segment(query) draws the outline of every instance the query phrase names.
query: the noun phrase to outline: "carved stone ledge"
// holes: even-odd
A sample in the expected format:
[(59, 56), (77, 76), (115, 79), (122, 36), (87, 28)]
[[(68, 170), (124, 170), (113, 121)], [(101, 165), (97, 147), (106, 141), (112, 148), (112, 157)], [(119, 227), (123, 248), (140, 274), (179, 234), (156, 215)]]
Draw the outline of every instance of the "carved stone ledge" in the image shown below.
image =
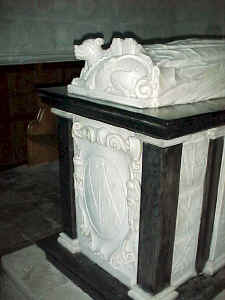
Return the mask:
[(80, 252), (80, 248), (78, 239), (71, 239), (68, 235), (64, 233), (60, 233), (58, 238), (57, 240), (59, 244), (60, 244), (70, 252), (73, 254), (78, 253), (76, 252)]
[(225, 255), (223, 255), (217, 258), (213, 261), (209, 260), (208, 261), (206, 264), (204, 269), (203, 272), (208, 275), (212, 275), (214, 274), (220, 269), (225, 266)]
[(177, 298), (178, 294), (175, 290), (175, 288), (173, 287), (169, 287), (165, 289), (161, 292), (155, 295), (151, 295), (151, 294), (146, 292), (137, 286), (135, 286), (130, 290), (129, 290), (128, 294), (132, 299), (137, 300), (164, 300), (164, 299), (168, 300), (172, 300)]

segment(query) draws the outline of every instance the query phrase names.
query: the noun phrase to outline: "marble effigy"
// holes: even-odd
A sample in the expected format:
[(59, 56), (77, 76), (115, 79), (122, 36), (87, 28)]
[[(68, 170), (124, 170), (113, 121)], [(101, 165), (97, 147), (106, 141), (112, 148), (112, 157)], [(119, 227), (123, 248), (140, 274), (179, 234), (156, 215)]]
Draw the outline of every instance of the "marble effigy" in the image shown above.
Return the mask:
[(68, 87), (68, 92), (74, 94), (87, 96), (108, 101), (141, 108), (150, 107), (157, 107), (197, 102), (225, 96), (225, 45), (224, 40), (210, 40), (190, 39), (172, 42), (164, 44), (141, 45), (131, 38), (122, 39), (118, 38), (113, 38), (111, 46), (107, 49), (103, 49), (104, 41), (102, 38), (84, 40), (82, 44), (74, 46), (74, 52), (77, 59), (85, 60), (85, 65), (79, 78), (74, 78), (72, 82)]

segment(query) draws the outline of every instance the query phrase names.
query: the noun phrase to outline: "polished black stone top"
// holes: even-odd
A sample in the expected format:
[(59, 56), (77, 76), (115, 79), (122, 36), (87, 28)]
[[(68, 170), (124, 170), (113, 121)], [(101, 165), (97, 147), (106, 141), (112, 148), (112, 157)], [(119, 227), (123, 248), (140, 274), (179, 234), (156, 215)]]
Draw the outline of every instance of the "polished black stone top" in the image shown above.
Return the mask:
[(197, 132), (219, 126), (225, 125), (225, 98), (217, 99), (190, 104), (170, 106), (159, 108), (149, 108), (141, 109), (117, 104), (110, 102), (72, 94), (69, 94), (66, 87), (52, 87), (50, 88), (42, 88), (38, 89), (39, 94), (45, 102), (51, 106), (61, 110), (97, 120), (110, 124), (128, 129), (132, 131), (144, 134), (155, 138), (170, 139)]

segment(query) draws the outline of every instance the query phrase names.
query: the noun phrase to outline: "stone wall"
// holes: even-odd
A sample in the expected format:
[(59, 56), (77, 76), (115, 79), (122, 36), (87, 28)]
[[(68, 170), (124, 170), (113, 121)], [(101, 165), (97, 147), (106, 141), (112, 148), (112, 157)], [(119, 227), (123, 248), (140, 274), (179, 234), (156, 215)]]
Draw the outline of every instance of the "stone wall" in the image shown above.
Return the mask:
[(26, 0), (15, 1), (11, 0), (1, 0), (0, 5), (0, 64), (7, 64), (37, 62), (54, 61), (63, 61), (73, 59), (73, 53), (72, 46), (74, 39), (80, 39), (86, 34), (99, 32), (103, 33), (107, 41), (109, 41), (113, 33), (118, 32), (122, 33), (127, 32), (133, 32), (142, 39), (160, 39), (190, 35), (212, 35), (225, 36), (225, 2), (220, 0), (200, 0), (196, 1), (192, 0), (160, 0), (162, 1), (154, 0), (149, 1), (143, 0)]

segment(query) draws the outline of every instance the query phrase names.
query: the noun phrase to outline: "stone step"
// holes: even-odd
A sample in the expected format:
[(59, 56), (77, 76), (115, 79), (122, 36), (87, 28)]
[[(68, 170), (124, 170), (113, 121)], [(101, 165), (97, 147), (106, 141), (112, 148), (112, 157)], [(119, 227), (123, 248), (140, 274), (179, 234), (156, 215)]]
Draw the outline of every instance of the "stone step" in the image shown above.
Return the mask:
[(43, 251), (35, 245), (33, 245), (2, 257), (2, 269), (0, 284), (0, 299), (3, 300), (75, 300), (91, 300), (91, 298), (78, 287), (74, 284), (51, 264), (47, 260)]
[[(33, 245), (2, 257), (2, 271), (0, 275), (0, 300), (91, 300), (91, 298), (59, 271), (49, 262), (47, 260), (43, 251), (35, 245)], [(215, 300), (225, 300), (225, 291), (213, 299)]]

